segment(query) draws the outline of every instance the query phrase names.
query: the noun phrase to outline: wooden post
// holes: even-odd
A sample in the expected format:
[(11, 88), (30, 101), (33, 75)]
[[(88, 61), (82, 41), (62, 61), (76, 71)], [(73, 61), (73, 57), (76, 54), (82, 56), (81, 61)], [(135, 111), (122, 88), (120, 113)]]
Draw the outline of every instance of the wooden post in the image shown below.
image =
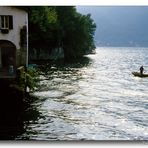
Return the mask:
[(27, 80), (26, 76), (27, 72), (27, 67), (25, 65), (24, 69), (25, 79), (25, 83), (24, 92), (26, 96), (27, 90)]

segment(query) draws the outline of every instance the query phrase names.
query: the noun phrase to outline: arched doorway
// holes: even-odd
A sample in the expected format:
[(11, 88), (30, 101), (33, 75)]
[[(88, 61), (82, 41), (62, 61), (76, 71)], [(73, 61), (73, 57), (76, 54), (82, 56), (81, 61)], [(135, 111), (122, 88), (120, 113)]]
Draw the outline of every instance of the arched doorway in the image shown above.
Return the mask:
[(10, 66), (13, 66), (14, 69), (16, 66), (16, 49), (15, 45), (11, 42), (6, 40), (0, 40), (0, 71), (4, 72), (2, 73), (6, 75), (7, 75), (7, 74), (9, 70)]

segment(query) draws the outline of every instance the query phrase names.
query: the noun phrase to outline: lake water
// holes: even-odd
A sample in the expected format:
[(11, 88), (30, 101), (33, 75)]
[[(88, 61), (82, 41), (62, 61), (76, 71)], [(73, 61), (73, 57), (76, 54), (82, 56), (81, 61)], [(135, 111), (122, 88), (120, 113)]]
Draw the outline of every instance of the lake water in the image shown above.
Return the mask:
[[(87, 56), (76, 63), (66, 64), (63, 66), (52, 65), (51, 70), (41, 73), (40, 78), (40, 86), (32, 95), (38, 99), (31, 104), (34, 111), (28, 113), (32, 116), (28, 121), (24, 121), (25, 132), (17, 137), (16, 139), (46, 140), (148, 140), (148, 78), (143, 78), (135, 77), (130, 73), (133, 71), (139, 71), (140, 65), (148, 66), (148, 48), (143, 48), (139, 47), (135, 48), (110, 48), (96, 48), (96, 54)], [(148, 73), (148, 67), (144, 67), (146, 72)]]

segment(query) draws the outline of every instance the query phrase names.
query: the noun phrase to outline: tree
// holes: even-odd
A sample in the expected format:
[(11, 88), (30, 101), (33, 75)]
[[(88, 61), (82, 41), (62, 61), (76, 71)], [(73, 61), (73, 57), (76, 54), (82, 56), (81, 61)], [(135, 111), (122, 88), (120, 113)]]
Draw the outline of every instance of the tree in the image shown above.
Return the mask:
[(34, 48), (38, 49), (38, 51), (44, 52), (44, 48), (50, 50), (56, 48), (63, 48), (65, 57), (67, 59), (75, 58), (83, 56), (83, 55), (88, 53), (95, 48), (94, 39), (94, 35), (96, 27), (95, 23), (94, 22), (91, 18), (91, 14), (85, 15), (80, 14), (76, 11), (76, 7), (72, 6), (39, 6), (41, 7), (34, 6), (30, 6), (32, 7), (26, 6), (28, 7), (23, 7), (23, 9), (27, 10), (29, 15), (29, 45), (30, 49)]
[(94, 22), (91, 18), (90, 14), (86, 15), (82, 15), (82, 14), (76, 12), (76, 8), (72, 6), (70, 7), (62, 6), (64, 7), (56, 7), (57, 16), (59, 25), (60, 26), (59, 30), (60, 36), (60, 40), (62, 43), (66, 59), (76, 58), (82, 56), (90, 51), (95, 48), (93, 38), (96, 27), (95, 23)]
[(52, 40), (53, 34), (54, 26), (56, 23), (57, 18), (56, 16), (56, 12), (51, 7), (43, 6), (37, 7), (33, 6), (35, 7), (30, 7), (29, 12), (29, 39), (30, 37), (29, 43), (30, 47), (32, 47), (39, 48), (39, 47), (43, 49), (45, 45), (46, 46), (52, 46), (52, 44), (53, 38)]

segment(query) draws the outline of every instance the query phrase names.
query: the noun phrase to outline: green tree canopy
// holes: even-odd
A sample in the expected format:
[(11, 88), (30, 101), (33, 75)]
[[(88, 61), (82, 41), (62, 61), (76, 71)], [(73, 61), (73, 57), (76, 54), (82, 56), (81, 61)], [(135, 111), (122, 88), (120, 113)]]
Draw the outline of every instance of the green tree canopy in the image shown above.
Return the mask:
[(67, 59), (76, 58), (82, 56), (95, 48), (93, 37), (95, 32), (96, 26), (93, 20), (91, 19), (90, 14), (87, 15), (83, 15), (77, 12), (75, 7), (70, 7), (64, 6), (62, 7), (56, 7), (57, 16), (59, 25), (60, 26), (59, 30), (61, 37), (60, 41), (62, 42), (61, 45), (63, 45), (64, 52)]
[(72, 6), (28, 6), (26, 7), (21, 7), (24, 9), (28, 12), (29, 16), (29, 43), (30, 51), (32, 48), (41, 49), (44, 53), (44, 48), (48, 49), (49, 50), (60, 47), (64, 49), (65, 58), (68, 59), (80, 57), (90, 52), (94, 49), (95, 49), (94, 39), (94, 35), (96, 27), (95, 23), (94, 22), (91, 18), (91, 14), (85, 15), (80, 14), (76, 11), (76, 7)]

